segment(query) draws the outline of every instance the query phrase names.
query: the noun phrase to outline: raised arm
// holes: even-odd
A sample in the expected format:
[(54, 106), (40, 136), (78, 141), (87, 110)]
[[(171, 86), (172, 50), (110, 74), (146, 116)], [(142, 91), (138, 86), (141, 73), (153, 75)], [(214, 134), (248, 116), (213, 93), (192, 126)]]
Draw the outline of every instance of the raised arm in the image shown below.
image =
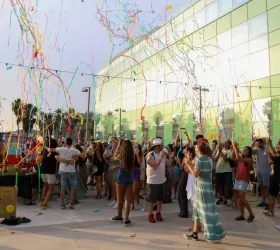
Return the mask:
[(160, 166), (161, 162), (164, 158), (164, 155), (162, 151), (160, 159), (156, 160), (154, 158), (150, 153), (147, 157), (147, 164), (153, 168), (156, 169)]
[(270, 153), (273, 157), (280, 157), (279, 153), (277, 153), (275, 149), (272, 145), (272, 142), (270, 138), (268, 138), (270, 137), (266, 138), (266, 142), (267, 142)]

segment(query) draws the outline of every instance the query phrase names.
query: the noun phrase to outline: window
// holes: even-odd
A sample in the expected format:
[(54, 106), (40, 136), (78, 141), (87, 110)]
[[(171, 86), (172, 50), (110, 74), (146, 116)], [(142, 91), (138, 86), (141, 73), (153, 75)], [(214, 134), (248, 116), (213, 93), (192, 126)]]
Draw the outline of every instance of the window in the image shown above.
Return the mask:
[(231, 46), (232, 42), (232, 34), (231, 30), (229, 30), (217, 36), (218, 46), (222, 51), (224, 51), (230, 49), (232, 45)]
[(228, 13), (232, 10), (233, 6), (232, 1), (218, 0), (218, 11), (219, 17), (220, 17)]
[(216, 1), (212, 3), (205, 8), (206, 9), (205, 12), (206, 24), (208, 24), (212, 22), (218, 18), (218, 5), (217, 1)]
[(237, 26), (232, 29), (232, 46), (236, 46), (243, 43), (248, 41), (248, 26), (247, 22), (244, 23)]
[(262, 50), (268, 48), (268, 38), (267, 33), (266, 35), (262, 36), (250, 41), (249, 44), (249, 53), (251, 54)]
[(272, 117), (271, 108), (272, 110), (271, 102), (271, 98), (264, 98), (266, 99), (261, 99), (255, 100), (254, 99), (252, 108), (253, 118), (253, 131), (256, 136), (261, 137), (267, 137), (268, 135), (272, 134), (271, 127), (271, 121)]
[(249, 40), (256, 38), (263, 35), (267, 33), (267, 17), (266, 13), (264, 13), (248, 21), (249, 33)]
[(265, 77), (269, 76), (269, 58), (268, 49), (266, 49), (261, 51), (250, 55), (249, 57), (250, 65), (250, 80), (254, 80)]

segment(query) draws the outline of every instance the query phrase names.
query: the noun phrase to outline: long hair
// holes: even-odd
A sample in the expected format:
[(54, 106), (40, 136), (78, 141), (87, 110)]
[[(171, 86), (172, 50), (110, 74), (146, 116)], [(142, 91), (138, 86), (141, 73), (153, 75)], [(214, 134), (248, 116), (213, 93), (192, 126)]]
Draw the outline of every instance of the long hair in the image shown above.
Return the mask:
[(125, 170), (131, 170), (133, 168), (134, 160), (134, 152), (132, 142), (128, 140), (124, 140), (126, 141), (123, 141), (122, 146), (120, 150), (121, 162)]
[(248, 156), (247, 157), (251, 159), (252, 159), (252, 147), (248, 146), (244, 147), (247, 148), (248, 152)]
[(136, 147), (139, 149), (139, 156), (142, 157), (143, 153), (142, 152), (142, 148), (140, 144), (137, 143), (133, 146)]
[(99, 150), (101, 158), (103, 158), (104, 151), (103, 144), (100, 142), (98, 142), (97, 145), (99, 146)]

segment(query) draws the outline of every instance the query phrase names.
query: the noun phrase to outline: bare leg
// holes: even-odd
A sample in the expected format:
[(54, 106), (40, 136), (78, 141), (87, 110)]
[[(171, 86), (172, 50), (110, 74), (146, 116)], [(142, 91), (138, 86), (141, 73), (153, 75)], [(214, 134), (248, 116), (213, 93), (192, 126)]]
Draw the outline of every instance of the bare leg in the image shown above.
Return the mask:
[(274, 213), (274, 209), (276, 202), (277, 197), (270, 195), (269, 196), (269, 210), (273, 215)]
[(268, 195), (268, 186), (262, 186), (261, 189), (262, 194), (263, 202), (266, 203)]
[(100, 196), (102, 195), (102, 176), (96, 176), (96, 183), (97, 195)]
[(136, 204), (140, 204), (139, 197), (139, 195), (141, 187), (140, 185), (141, 185), (140, 181), (135, 181), (133, 187), (133, 196), (136, 202)]
[(199, 232), (201, 227), (200, 228), (200, 223), (198, 222), (194, 222), (193, 231), (194, 233), (198, 233)]
[(43, 205), (47, 205), (47, 203), (50, 199), (52, 196), (54, 192), (55, 186), (55, 184), (49, 184), (48, 192), (47, 193), (45, 198), (43, 202)]
[(122, 218), (123, 202), (124, 197), (125, 193), (125, 188), (124, 186), (116, 185), (117, 192), (118, 208), (118, 217), (121, 218)]
[(148, 210), (149, 214), (153, 214), (153, 210), (154, 204), (152, 203), (148, 203)]
[(48, 183), (44, 183), (42, 193), (41, 202), (44, 202), (44, 200), (47, 194), (49, 186), (48, 187)]
[(129, 220), (130, 208), (131, 201), (132, 197), (132, 185), (130, 185), (126, 187), (125, 190), (125, 221), (128, 221)]
[(61, 188), (60, 195), (61, 204), (65, 204), (65, 191), (66, 190), (62, 189)]
[(158, 201), (157, 204), (157, 213), (160, 213), (161, 211), (163, 202), (162, 201)]
[(71, 203), (74, 204), (75, 204), (75, 193), (76, 189), (75, 188), (71, 188), (70, 197)]
[(116, 201), (118, 201), (117, 193), (116, 186), (117, 186), (115, 181), (112, 181), (112, 185), (113, 199)]

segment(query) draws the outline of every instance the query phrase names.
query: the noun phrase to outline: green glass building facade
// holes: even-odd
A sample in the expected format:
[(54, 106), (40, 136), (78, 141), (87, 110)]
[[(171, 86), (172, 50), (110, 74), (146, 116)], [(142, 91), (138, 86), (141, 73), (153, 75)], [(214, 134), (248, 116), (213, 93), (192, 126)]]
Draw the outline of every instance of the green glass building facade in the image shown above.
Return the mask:
[[(270, 134), (275, 143), (280, 137), (280, 0), (201, 0), (192, 2), (186, 10), (161, 27), (155, 29), (152, 33), (135, 40), (133, 46), (118, 56), (108, 65), (98, 73), (105, 77), (98, 77), (95, 95), (95, 111), (99, 115), (96, 120), (96, 132), (101, 138), (105, 138), (108, 133), (112, 134), (119, 131), (125, 131), (129, 139), (141, 140), (143, 133), (147, 134), (150, 139), (159, 136), (163, 137), (166, 144), (171, 143), (179, 128), (185, 127), (192, 138), (199, 132), (200, 126), (205, 136), (210, 139), (217, 138), (220, 132), (223, 140), (229, 139), (233, 136), (243, 145), (250, 144), (253, 136), (264, 137)], [(123, 109), (127, 112), (122, 112), (121, 129), (119, 114), (115, 109)], [(144, 123), (141, 119), (141, 111), (145, 105), (142, 114), (145, 118)]]

